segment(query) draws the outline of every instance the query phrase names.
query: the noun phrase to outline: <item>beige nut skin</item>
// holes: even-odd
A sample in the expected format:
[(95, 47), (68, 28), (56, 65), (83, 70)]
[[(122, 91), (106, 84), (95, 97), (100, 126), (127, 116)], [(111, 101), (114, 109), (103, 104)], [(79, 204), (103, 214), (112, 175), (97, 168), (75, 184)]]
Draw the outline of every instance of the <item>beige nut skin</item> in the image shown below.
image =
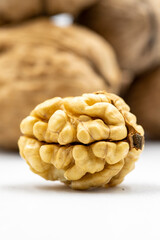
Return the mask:
[(23, 133), (18, 142), (21, 156), (25, 159), (33, 172), (48, 180), (59, 180), (74, 189), (86, 189), (98, 187), (107, 187), (116, 185), (122, 182), (126, 174), (131, 171), (143, 148), (144, 142), (144, 132), (142, 127), (136, 123), (136, 117), (131, 113), (127, 104), (119, 96), (102, 91), (100, 92), (84, 94), (78, 97), (69, 97), (63, 98), (57, 97), (46, 101), (38, 105), (21, 123), (21, 132)]
[(160, 67), (158, 67), (153, 70), (145, 73), (141, 76), (137, 77), (124, 96), (126, 101), (130, 106), (133, 112), (137, 116), (139, 121), (143, 126), (145, 130), (146, 136), (147, 138), (152, 139), (160, 139)]
[(94, 5), (88, 8), (81, 14), (77, 20), (79, 23), (84, 25), (102, 35), (105, 39), (111, 43), (115, 50), (120, 64), (123, 69), (134, 74), (141, 73), (157, 65), (160, 61), (160, 0), (145, 0), (141, 1), (137, 0), (100, 0)]
[(36, 17), (42, 15), (48, 15), (50, 16), (54, 14), (61, 13), (69, 13), (74, 15), (75, 16), (82, 10), (98, 1), (99, 0), (25, 0), (27, 1), (19, 0), (0, 0), (0, 24), (10, 23), (22, 21), (26, 19), (28, 19), (32, 17)]
[(96, 34), (84, 28), (74, 25), (68, 27), (62, 28), (55, 26), (47, 19), (38, 19), (34, 21), (12, 27), (4, 27), (0, 29), (0, 107), (1, 111), (0, 126), (0, 147), (10, 149), (17, 149), (17, 142), (20, 135), (19, 126), (21, 120), (39, 103), (56, 96), (64, 97), (66, 96), (79, 95), (85, 92), (91, 92), (103, 89), (114, 92), (119, 92), (121, 81), (121, 73), (112, 47)]

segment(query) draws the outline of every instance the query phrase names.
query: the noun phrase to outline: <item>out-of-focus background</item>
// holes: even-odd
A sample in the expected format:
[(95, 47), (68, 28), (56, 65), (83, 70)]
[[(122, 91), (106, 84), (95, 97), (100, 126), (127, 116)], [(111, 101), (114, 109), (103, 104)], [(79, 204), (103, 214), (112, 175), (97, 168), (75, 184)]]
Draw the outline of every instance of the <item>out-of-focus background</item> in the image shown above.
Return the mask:
[[(35, 239), (54, 238), (61, 239), (66, 238), (75, 239), (89, 238), (96, 239), (100, 237), (114, 239), (133, 239), (141, 237), (159, 239), (160, 191), (160, 176), (159, 172), (160, 166), (160, 0), (58, 0), (33, 0), (24, 1), (16, 0), (0, 0), (0, 129), (0, 239)], [(73, 191), (58, 183), (47, 182), (31, 173), (23, 160), (19, 157), (17, 142), (20, 135), (19, 125), (22, 119), (38, 104), (47, 99), (57, 96), (75, 96), (87, 92), (94, 92), (99, 90), (104, 90), (115, 93), (124, 98), (137, 118), (138, 123), (144, 127), (146, 139), (146, 145), (143, 153), (136, 165), (136, 169), (132, 172), (120, 186), (111, 189), (82, 192)]]

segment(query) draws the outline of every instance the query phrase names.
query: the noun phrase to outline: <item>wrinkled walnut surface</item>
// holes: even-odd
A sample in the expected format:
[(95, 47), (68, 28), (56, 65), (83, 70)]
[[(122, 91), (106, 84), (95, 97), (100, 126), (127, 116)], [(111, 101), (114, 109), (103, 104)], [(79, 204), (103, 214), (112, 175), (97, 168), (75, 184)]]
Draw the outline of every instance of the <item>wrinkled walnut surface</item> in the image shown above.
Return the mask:
[(26, 160), (32, 171), (48, 180), (59, 180), (75, 189), (86, 189), (94, 187), (105, 187), (117, 185), (122, 182), (126, 174), (134, 168), (134, 164), (142, 150), (144, 141), (144, 135), (143, 128), (136, 123), (136, 117), (131, 113), (127, 104), (119, 97), (113, 94), (104, 92), (96, 92), (98, 93), (84, 94), (78, 97), (71, 97), (63, 98), (57, 97), (46, 101), (36, 107), (21, 123), (21, 132), (25, 135), (19, 138), (19, 147), (21, 156)]
[(83, 28), (74, 25), (64, 28), (56, 27), (47, 19), (39, 19), (22, 25), (0, 29), (0, 106), (1, 110), (0, 131), (0, 147), (17, 149), (17, 141), (20, 135), (19, 126), (21, 120), (40, 102), (58, 95), (60, 97), (80, 95), (85, 92), (91, 92), (103, 89), (108, 91), (119, 92), (119, 88), (121, 79), (121, 74), (113, 50), (103, 39), (92, 32)]
[(146, 134), (147, 137), (151, 139), (160, 139), (160, 67), (157, 67), (157, 68), (138, 77), (137, 78), (130, 87), (128, 91), (126, 92), (125, 99), (126, 101), (130, 106), (133, 112), (137, 117), (139, 121), (140, 124), (142, 124), (145, 130)]
[(19, 0), (0, 0), (0, 24), (22, 21), (22, 20), (36, 16), (43, 15), (51, 15), (59, 13), (66, 13), (64, 12), (70, 13), (74, 15), (76, 15), (83, 9), (95, 3), (98, 0), (25, 0), (27, 1)]
[(81, 15), (77, 21), (80, 23), (85, 25), (102, 35), (107, 41), (109, 41), (116, 51), (119, 62), (122, 68), (125, 70), (131, 71), (131, 73), (141, 73), (158, 64), (160, 60), (160, 0), (145, 0), (141, 1), (137, 0), (99, 0), (96, 4), (85, 10)]

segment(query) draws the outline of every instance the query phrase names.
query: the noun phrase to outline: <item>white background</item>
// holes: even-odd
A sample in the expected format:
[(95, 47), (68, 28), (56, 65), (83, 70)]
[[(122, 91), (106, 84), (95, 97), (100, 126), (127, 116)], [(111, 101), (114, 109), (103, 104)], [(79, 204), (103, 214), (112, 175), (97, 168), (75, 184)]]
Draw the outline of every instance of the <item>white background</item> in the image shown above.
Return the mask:
[(122, 184), (117, 187), (109, 189), (100, 189), (89, 191), (78, 191), (72, 190), (60, 183), (48, 182), (31, 172), (24, 160), (20, 159), (19, 155), (15, 153), (10, 153), (0, 152), (0, 240), (7, 240), (13, 239), (17, 240), (66, 239), (72, 240), (83, 239), (105, 239), (114, 240), (121, 239), (125, 240), (140, 239), (160, 240), (160, 142), (151, 142), (146, 144), (145, 149), (140, 159), (136, 164), (135, 170), (130, 173)]

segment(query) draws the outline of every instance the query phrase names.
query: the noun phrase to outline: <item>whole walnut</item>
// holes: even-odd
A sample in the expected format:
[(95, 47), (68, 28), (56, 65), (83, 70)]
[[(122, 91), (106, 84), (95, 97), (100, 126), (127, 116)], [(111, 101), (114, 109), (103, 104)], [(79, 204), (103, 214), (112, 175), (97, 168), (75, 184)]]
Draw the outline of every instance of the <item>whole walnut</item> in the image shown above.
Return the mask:
[(77, 15), (81, 10), (89, 6), (97, 1), (98, 0), (25, 0), (27, 1), (19, 0), (0, 0), (0, 24), (4, 24), (4, 23), (21, 21), (24, 19), (30, 18), (35, 16), (44, 15), (52, 15), (58, 13), (65, 13), (63, 12), (74, 14), (72, 15)]
[(90, 31), (77, 26), (70, 26), (65, 28), (61, 28), (53, 25), (48, 19), (40, 19), (22, 25), (0, 29), (0, 106), (1, 110), (0, 131), (0, 147), (13, 149), (17, 148), (17, 141), (20, 134), (19, 127), (20, 122), (31, 110), (35, 106), (40, 102), (57, 95), (62, 97), (71, 95), (73, 96), (81, 94), (85, 92), (90, 92), (104, 89), (115, 92), (119, 92), (121, 77), (121, 73), (118, 66), (115, 55), (110, 45), (105, 42), (101, 37)]
[(124, 178), (133, 168), (143, 148), (144, 140), (144, 132), (142, 127), (138, 125), (136, 118), (130, 111), (130, 109), (120, 97), (110, 93), (100, 91), (95, 93), (86, 94), (76, 97), (68, 97), (64, 98), (56, 97), (48, 100), (38, 105), (21, 123), (21, 132), (23, 133), (18, 142), (21, 156), (24, 158), (32, 171), (37, 174), (48, 180), (59, 180), (75, 189), (86, 189), (94, 187), (107, 187), (116, 185), (122, 182)]
[(145, 129), (146, 135), (149, 138), (156, 139), (160, 139), (160, 67), (157, 67), (157, 68), (138, 77), (137, 78), (130, 87), (125, 96), (126, 101), (131, 107), (132, 112), (138, 117), (139, 123), (143, 125), (144, 129)]
[(134, 74), (141, 73), (145, 70), (157, 65), (160, 60), (160, 0), (145, 0), (141, 1), (139, 0), (100, 0), (94, 5), (87, 9), (81, 14), (77, 20), (77, 22), (81, 23), (102, 35), (113, 46), (115, 50), (121, 67), (125, 70), (130, 72)]

